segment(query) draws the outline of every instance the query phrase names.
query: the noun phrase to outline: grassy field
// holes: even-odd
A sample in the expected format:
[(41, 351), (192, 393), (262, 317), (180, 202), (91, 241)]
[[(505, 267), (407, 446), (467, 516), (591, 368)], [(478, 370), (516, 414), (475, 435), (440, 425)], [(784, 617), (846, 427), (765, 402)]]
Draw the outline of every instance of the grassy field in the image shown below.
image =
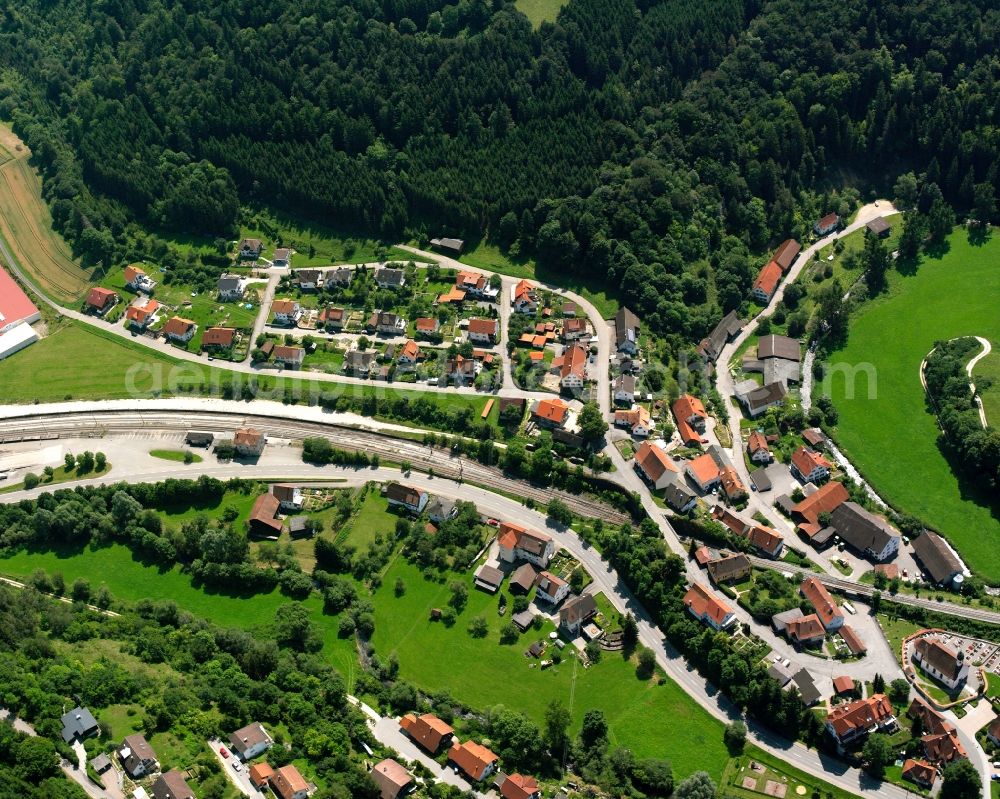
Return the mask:
[[(656, 680), (638, 680), (634, 666), (611, 652), (590, 669), (585, 669), (567, 651), (562, 663), (543, 671), (523, 653), (533, 641), (546, 638), (551, 626), (524, 634), (515, 645), (499, 646), (499, 629), (509, 618), (497, 616), (497, 598), (478, 591), (470, 592), (468, 604), (452, 628), (428, 620), (431, 608), (448, 606), (449, 585), (425, 580), (418, 569), (399, 559), (393, 563), (373, 597), (376, 611), (375, 647), (381, 658), (395, 652), (399, 659), (401, 675), (419, 687), (436, 690), (446, 687), (455, 698), (481, 709), (500, 704), (522, 711), (541, 726), (548, 703), (559, 698), (571, 711), (577, 732), (586, 711), (595, 708), (603, 710), (608, 720), (612, 745), (629, 746), (638, 757), (656, 756), (670, 759), (679, 777), (704, 768), (718, 780), (728, 756), (722, 743), (722, 726), (705, 713), (670, 680), (659, 686)], [(470, 620), (481, 613), (491, 628), (486, 638), (475, 639), (466, 632)], [(398, 577), (406, 586), (405, 596), (397, 598), (393, 590)], [(448, 652), (447, 658), (428, 656), (436, 652)], [(669, 726), (662, 723), (667, 715), (673, 720)]]
[(559, 11), (563, 4), (560, 0), (516, 0), (516, 6), (529, 20), (536, 29), (545, 21), (555, 21)]
[(973, 376), (979, 390), (988, 424), (993, 427), (1000, 427), (1000, 342), (993, 338), (992, 342), (993, 348), (991, 353), (981, 360), (974, 369)]
[[(54, 468), (52, 479), (46, 478), (44, 474), (39, 474), (39, 487), (43, 488), (74, 480), (95, 478), (107, 473), (111, 467), (111, 463), (106, 463), (105, 467), (100, 470), (94, 469), (82, 475), (76, 469), (68, 470), (63, 466)], [(0, 494), (21, 491), (24, 487), (24, 482), (6, 486), (0, 490)]]
[[(823, 796), (827, 799), (853, 799), (855, 794), (818, 780), (785, 763), (776, 757), (749, 743), (742, 756), (731, 759), (726, 766), (720, 787), (720, 796), (735, 797), (742, 799), (761, 799), (767, 796), (764, 792), (766, 781), (771, 780), (787, 784), (786, 799), (793, 799), (799, 796)], [(752, 791), (742, 787), (742, 780), (747, 777), (757, 779), (757, 790)], [(752, 761), (763, 767), (764, 771), (756, 771), (749, 769)], [(800, 786), (806, 789), (801, 793), (797, 792)]]
[[(512, 260), (495, 246), (482, 241), (473, 248), (459, 257), (460, 261), (474, 267), (518, 278), (531, 278), (556, 285), (579, 294), (592, 303), (605, 320), (614, 317), (619, 307), (618, 301), (609, 292), (607, 287), (598, 281), (586, 278), (578, 274), (556, 273), (539, 266), (531, 259)], [(546, 5), (550, 0), (539, 0), (538, 6)], [(562, 4), (552, 6), (556, 11)]]
[(365, 551), (374, 541), (379, 533), (394, 535), (395, 524), (398, 517), (388, 512), (388, 502), (377, 489), (369, 490), (357, 514), (350, 519), (339, 532), (336, 540), (361, 552)]
[(995, 237), (983, 246), (971, 246), (964, 232), (955, 232), (949, 239), (950, 249), (942, 258), (925, 258), (914, 274), (889, 274), (889, 294), (863, 307), (852, 321), (848, 344), (829, 358), (834, 367), (866, 368), (878, 378), (870, 391), (864, 376), (850, 382), (842, 375), (832, 378), (830, 389), (841, 416), (835, 436), (853, 462), (887, 500), (945, 534), (957, 547), (970, 566), (991, 582), (1000, 582), (1000, 562), (994, 557), (1000, 536), (1000, 505), (957, 477), (938, 446), (938, 430), (934, 416), (927, 411), (919, 376), (919, 364), (937, 340), (978, 334), (1000, 344), (1000, 318), (995, 304), (983, 298), (1000, 296), (1000, 272), (994, 266), (1000, 254), (1000, 240)]
[(148, 452), (152, 457), (164, 460), (183, 463), (190, 456), (190, 463), (194, 464), (203, 462), (203, 457), (187, 450), (177, 450), (155, 449)]
[(878, 615), (877, 620), (882, 629), (897, 660), (900, 660), (902, 642), (905, 638), (921, 629), (921, 626), (903, 619), (892, 619), (884, 615)]
[(83, 299), (91, 280), (91, 270), (84, 268), (78, 259), (74, 259), (68, 245), (53, 229), (49, 210), (41, 195), (41, 181), (37, 172), (28, 162), (30, 151), (7, 126), (0, 126), (0, 152), (7, 157), (0, 166), (0, 234), (7, 244), (14, 258), (41, 290), (53, 299), (74, 306)]

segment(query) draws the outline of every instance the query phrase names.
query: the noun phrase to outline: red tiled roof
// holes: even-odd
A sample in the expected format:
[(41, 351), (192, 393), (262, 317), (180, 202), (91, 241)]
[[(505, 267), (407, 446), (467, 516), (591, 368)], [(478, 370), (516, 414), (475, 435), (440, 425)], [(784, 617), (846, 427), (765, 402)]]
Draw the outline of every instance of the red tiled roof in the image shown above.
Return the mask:
[(720, 600), (704, 586), (700, 583), (694, 583), (684, 596), (684, 605), (693, 613), (700, 618), (711, 618), (716, 624), (721, 626), (726, 617), (732, 612), (727, 604)]
[(579, 345), (571, 345), (564, 351), (561, 369), (561, 378), (564, 379), (572, 375), (575, 375), (582, 379), (585, 377), (586, 372), (587, 350)]
[(405, 357), (412, 361), (416, 361), (420, 354), (419, 346), (412, 340), (407, 340), (401, 349), (399, 357)]
[(124, 279), (126, 284), (131, 284), (138, 276), (147, 274), (141, 267), (130, 265), (126, 267), (124, 274)]
[(155, 313), (160, 307), (160, 302), (151, 299), (143, 306), (130, 306), (126, 312), (126, 317), (129, 322), (134, 322), (138, 324), (145, 324)]
[(463, 302), (467, 292), (456, 287), (451, 287), (449, 291), (438, 296), (437, 301), (439, 303)]
[(533, 413), (536, 417), (558, 424), (562, 424), (565, 420), (568, 413), (569, 407), (566, 403), (559, 399), (544, 399), (539, 402)]
[(202, 344), (227, 347), (233, 343), (236, 330), (232, 328), (217, 327), (207, 328), (202, 337)]
[(768, 443), (764, 434), (759, 431), (753, 431), (748, 438), (747, 447), (748, 452), (752, 455), (759, 451), (769, 451)]
[(852, 692), (854, 689), (854, 682), (852, 678), (845, 675), (834, 677), (833, 684), (835, 691), (839, 694)]
[(773, 295), (782, 277), (782, 271), (780, 266), (772, 260), (762, 269), (753, 285), (755, 291), (759, 290), (769, 297)]
[(808, 641), (825, 636), (825, 628), (817, 615), (814, 613), (786, 622), (786, 628), (789, 638), (798, 641)]
[(381, 794), (381, 799), (393, 799), (414, 780), (402, 765), (392, 759), (387, 758), (375, 765), (372, 770), (372, 777), (379, 786)]
[(183, 336), (195, 325), (194, 321), (174, 316), (165, 323), (162, 331), (167, 335)]
[(885, 694), (876, 694), (868, 698), (843, 704), (834, 707), (826, 718), (828, 722), (838, 737), (843, 738), (856, 729), (866, 730), (871, 728), (877, 723), (882, 723), (893, 715), (892, 706)]
[(748, 536), (750, 543), (759, 549), (771, 553), (777, 550), (783, 539), (782, 535), (771, 528), (761, 525), (755, 525), (750, 528)]
[(497, 332), (497, 320), (493, 319), (475, 318), (469, 319), (468, 332), (483, 335), (488, 335), (495, 336)]
[(836, 617), (843, 615), (824, 585), (814, 577), (810, 576), (803, 580), (800, 589), (803, 595), (813, 607), (826, 629)]
[(720, 470), (719, 474), (721, 483), (723, 490), (730, 499), (743, 495), (747, 493), (746, 489), (735, 469), (729, 465)]
[(921, 785), (931, 785), (935, 780), (937, 775), (937, 771), (935, 767), (923, 760), (917, 760), (909, 757), (904, 763), (902, 769), (902, 777)]
[(432, 714), (425, 714), (418, 716), (407, 714), (400, 719), (400, 727), (412, 738), (425, 749), (432, 753), (436, 752), (443, 740), (454, 733), (453, 728), (442, 720)]
[(272, 303), (271, 310), (277, 314), (288, 314), (294, 311), (296, 303), (289, 299), (284, 299), (282, 300), (276, 300)]
[(422, 317), (415, 320), (415, 327), (417, 331), (424, 332), (435, 332), (438, 328), (438, 322), (435, 318), (427, 317)]
[(829, 470), (830, 464), (822, 455), (804, 446), (797, 449), (792, 455), (791, 462), (802, 475), (807, 477), (816, 467), (822, 467)]
[(464, 744), (458, 743), (453, 744), (448, 755), (449, 759), (453, 762), (473, 780), (478, 781), (482, 779), (488, 767), (498, 760), (497, 756), (489, 749), (471, 740)]
[(830, 482), (820, 488), (793, 507), (793, 512), (800, 515), (810, 522), (817, 523), (820, 513), (831, 512), (842, 503), (851, 499), (845, 487), (840, 482)]
[(688, 462), (687, 467), (694, 475), (700, 485), (705, 485), (719, 478), (720, 474), (720, 470), (714, 459), (707, 453), (706, 453)]
[(289, 764), (276, 770), (274, 777), (271, 780), (272, 787), (277, 794), (284, 799), (291, 799), (298, 792), (308, 790), (308, 784), (294, 765)]
[(86, 303), (91, 306), (102, 310), (116, 295), (114, 291), (101, 287), (94, 287), (89, 292), (87, 298)]
[(845, 643), (854, 655), (860, 655), (867, 651), (867, 647), (856, 631), (850, 626), (845, 624), (840, 628), (839, 633)]
[(516, 773), (509, 776), (502, 784), (500, 788), (500, 792), (504, 799), (527, 799), (540, 791), (537, 781), (534, 777), (521, 775)]

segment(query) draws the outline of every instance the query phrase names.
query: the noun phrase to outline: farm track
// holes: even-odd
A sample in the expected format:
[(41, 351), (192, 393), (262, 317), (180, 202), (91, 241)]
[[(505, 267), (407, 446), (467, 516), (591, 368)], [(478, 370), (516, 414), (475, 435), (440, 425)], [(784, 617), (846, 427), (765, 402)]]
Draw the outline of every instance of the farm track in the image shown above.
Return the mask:
[[(23, 197), (28, 196), (34, 197), (34, 192), (27, 184), (28, 177), (23, 170), (30, 169), (25, 159), (16, 158), (0, 163), (0, 205), (8, 217), (3, 226), (5, 237), (12, 246), (16, 243), (18, 260), (25, 268), (31, 260), (24, 248), (26, 237), (30, 248), (39, 255), (34, 261), (35, 267), (28, 270), (43, 288), (56, 294), (61, 301), (77, 302), (89, 284), (89, 280), (83, 269), (72, 262), (71, 256), (67, 253), (60, 252), (56, 241), (43, 233), (41, 220), (27, 210)], [(36, 202), (44, 203), (39, 196)], [(19, 172), (19, 176), (14, 175), (15, 170)]]
[(583, 517), (599, 518), (608, 523), (621, 524), (631, 520), (628, 516), (597, 500), (555, 489), (539, 487), (527, 482), (508, 477), (503, 471), (417, 442), (412, 442), (382, 434), (333, 424), (282, 419), (252, 413), (240, 414), (221, 412), (161, 412), (107, 411), (99, 414), (86, 413), (54, 414), (0, 421), (0, 444), (24, 441), (129, 434), (144, 430), (232, 432), (242, 427), (252, 426), (265, 432), (269, 437), (296, 440), (312, 436), (324, 436), (337, 448), (377, 455), (382, 459), (397, 463), (406, 460), (422, 471), (431, 470), (442, 477), (476, 483), (503, 491), (517, 497), (528, 498), (543, 506), (553, 497), (558, 497), (575, 513)]

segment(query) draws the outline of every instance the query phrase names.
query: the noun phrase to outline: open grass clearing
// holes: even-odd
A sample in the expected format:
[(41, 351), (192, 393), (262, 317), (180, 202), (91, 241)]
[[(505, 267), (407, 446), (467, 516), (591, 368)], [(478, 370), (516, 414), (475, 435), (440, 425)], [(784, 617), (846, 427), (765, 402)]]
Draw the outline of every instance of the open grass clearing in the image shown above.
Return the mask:
[(991, 353), (977, 363), (973, 372), (973, 380), (976, 384), (982, 401), (988, 424), (993, 427), (1000, 427), (1000, 339), (995, 338), (991, 340), (992, 348)]
[(59, 302), (74, 305), (82, 300), (92, 279), (92, 270), (84, 267), (79, 260), (74, 258), (66, 242), (53, 230), (51, 214), (41, 195), (41, 180), (36, 170), (29, 164), (30, 151), (6, 125), (2, 129), (3, 152), (9, 157), (0, 166), (0, 234), (6, 242), (16, 262), (46, 295)]
[[(99, 477), (107, 473), (111, 468), (111, 464), (107, 462), (103, 470), (92, 469), (88, 472), (81, 474), (77, 467), (67, 471), (65, 466), (54, 468), (53, 475), (51, 479), (42, 474), (37, 475), (40, 479), (39, 487), (43, 488), (71, 481)], [(15, 484), (5, 486), (0, 490), (0, 494), (24, 490), (24, 482)]]
[(150, 456), (156, 458), (169, 461), (194, 464), (203, 462), (203, 457), (188, 450), (179, 450), (155, 449), (149, 452)]
[(986, 297), (1000, 297), (1000, 272), (994, 267), (1000, 254), (1000, 240), (995, 237), (982, 246), (972, 246), (963, 230), (949, 237), (949, 251), (940, 258), (925, 257), (913, 274), (889, 273), (889, 293), (863, 306), (852, 321), (847, 346), (829, 357), (836, 373), (830, 383), (831, 394), (841, 414), (834, 436), (858, 469), (891, 504), (918, 517), (950, 539), (971, 568), (991, 582), (1000, 583), (1000, 563), (994, 555), (1000, 538), (1000, 503), (957, 475), (937, 444), (939, 432), (934, 415), (928, 411), (919, 378), (919, 365), (936, 341), (977, 334), (1000, 342), (1000, 315)]
[(339, 532), (337, 538), (338, 542), (362, 552), (370, 546), (379, 534), (391, 536), (395, 536), (395, 524), (398, 517), (389, 512), (387, 499), (375, 487), (368, 490), (362, 503), (356, 514), (347, 521)]
[(515, 4), (518, 10), (522, 12), (530, 21), (533, 27), (537, 29), (542, 23), (547, 21), (554, 22), (563, 4), (560, 0), (517, 0)]
[(909, 621), (878, 614), (877, 620), (884, 633), (897, 660), (900, 660), (902, 642), (905, 638), (921, 629), (921, 626)]
[[(529, 630), (513, 645), (499, 645), (499, 630), (510, 618), (497, 615), (497, 597), (471, 589), (468, 602), (453, 628), (429, 620), (431, 608), (447, 608), (450, 581), (457, 579), (471, 585), (469, 576), (449, 575), (444, 584), (426, 580), (417, 568), (398, 558), (389, 568), (374, 596), (376, 627), (373, 642), (380, 658), (395, 652), (400, 662), (400, 675), (420, 687), (436, 690), (446, 686), (455, 698), (479, 709), (501, 704), (521, 711), (542, 726), (547, 705), (557, 698), (571, 710), (574, 734), (579, 731), (585, 711), (600, 708), (608, 720), (611, 744), (630, 747), (638, 757), (667, 757), (680, 778), (702, 768), (718, 779), (728, 756), (722, 743), (722, 726), (703, 711), (672, 681), (641, 680), (636, 677), (634, 663), (624, 661), (620, 654), (606, 653), (599, 664), (584, 670), (566, 646), (562, 662), (542, 672), (536, 661), (523, 655), (532, 641), (546, 639), (553, 628), (548, 622), (540, 631)], [(488, 621), (489, 631), (485, 638), (473, 638), (466, 630), (471, 619), (480, 614)], [(407, 590), (401, 598), (394, 595), (396, 578), (402, 579)], [(674, 721), (668, 727), (661, 722), (667, 716)], [(447, 651), (446, 659), (431, 655)]]

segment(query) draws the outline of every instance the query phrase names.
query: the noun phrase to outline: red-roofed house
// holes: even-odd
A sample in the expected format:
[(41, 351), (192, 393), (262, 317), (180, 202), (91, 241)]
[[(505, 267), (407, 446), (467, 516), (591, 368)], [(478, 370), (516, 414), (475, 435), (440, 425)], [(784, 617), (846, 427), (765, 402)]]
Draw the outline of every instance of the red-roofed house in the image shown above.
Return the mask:
[(814, 613), (790, 620), (785, 623), (785, 632), (791, 641), (807, 646), (820, 644), (825, 638), (825, 629), (818, 616)]
[(675, 475), (679, 474), (679, 470), (664, 450), (656, 444), (646, 441), (641, 444), (635, 455), (634, 468), (653, 488), (658, 490), (664, 488), (673, 480)]
[(818, 220), (814, 225), (814, 232), (819, 236), (824, 236), (834, 231), (839, 227), (840, 221), (839, 215), (835, 213), (831, 213)]
[(902, 769), (902, 777), (907, 780), (927, 789), (931, 788), (937, 776), (937, 772), (936, 768), (926, 761), (918, 759), (909, 758), (905, 760)]
[(685, 467), (685, 471), (688, 476), (698, 487), (702, 493), (707, 493), (721, 484), (721, 472), (716, 462), (710, 454), (706, 453), (688, 462)]
[(536, 598), (541, 598), (554, 605), (562, 601), (569, 593), (570, 587), (568, 583), (557, 576), (547, 571), (542, 571), (538, 578), (537, 585)]
[(780, 282), (782, 275), (782, 271), (780, 266), (772, 259), (759, 273), (753, 285), (751, 293), (752, 297), (763, 305), (767, 305), (773, 296)]
[(202, 339), (202, 345), (203, 349), (226, 349), (233, 346), (236, 331), (234, 328), (217, 327), (212, 327), (205, 330)]
[(512, 288), (512, 305), (517, 313), (528, 313), (533, 314), (537, 311), (538, 305), (537, 296), (534, 285), (526, 280), (522, 280)]
[(160, 307), (160, 303), (153, 299), (149, 299), (141, 305), (131, 305), (126, 311), (126, 319), (128, 324), (133, 327), (140, 330), (144, 330), (156, 321), (156, 314)]
[(799, 529), (811, 538), (821, 531), (819, 516), (824, 513), (830, 513), (842, 504), (850, 499), (847, 489), (840, 482), (831, 482), (826, 484), (794, 506), (792, 510), (793, 516), (800, 518)]
[(615, 410), (614, 422), (616, 426), (628, 429), (631, 435), (638, 437), (647, 437), (655, 429), (655, 425), (648, 410), (643, 406), (639, 405), (629, 410)]
[(469, 320), (467, 331), (469, 340), (474, 342), (491, 344), (495, 342), (498, 334), (498, 321), (493, 319), (474, 318)]
[(184, 343), (189, 342), (194, 335), (197, 329), (197, 325), (194, 321), (175, 316), (167, 321), (162, 329), (167, 338)]
[(540, 426), (549, 428), (556, 427), (561, 427), (565, 424), (569, 410), (568, 404), (557, 398), (536, 401), (531, 408), (531, 419)]
[(439, 327), (439, 323), (437, 319), (432, 317), (420, 317), (415, 320), (415, 330), (418, 335), (431, 335), (438, 332)]
[(694, 617), (717, 630), (723, 630), (736, 622), (736, 617), (731, 608), (700, 583), (694, 583), (685, 595), (683, 604)]
[(271, 786), (276, 795), (283, 799), (306, 799), (309, 793), (309, 785), (295, 766), (290, 764), (276, 770), (271, 779)]
[(826, 727), (836, 738), (841, 745), (847, 745), (873, 732), (893, 731), (897, 725), (891, 704), (885, 694), (875, 694), (868, 698), (835, 706), (827, 716)]
[(501, 522), (498, 532), (499, 555), (503, 562), (513, 563), (519, 560), (525, 560), (542, 567), (547, 566), (555, 552), (555, 544), (552, 538), (546, 534), (526, 528), (510, 522)]
[(791, 471), (794, 476), (804, 483), (811, 482), (818, 482), (829, 478), (831, 465), (821, 454), (802, 445), (791, 456)]
[(826, 588), (817, 578), (810, 576), (801, 583), (800, 590), (802, 594), (812, 606), (826, 630), (833, 631), (840, 629), (844, 623), (845, 617)]
[(855, 688), (854, 680), (850, 676), (842, 675), (833, 679), (833, 684), (835, 692), (839, 695), (849, 694), (854, 692)]
[(495, 772), (498, 762), (498, 757), (489, 749), (471, 740), (464, 744), (454, 743), (448, 752), (448, 759), (461, 769), (473, 782), (479, 782), (490, 776)]
[(380, 799), (396, 799), (407, 792), (413, 785), (413, 779), (403, 766), (392, 759), (384, 759), (373, 767), (371, 774), (373, 779), (380, 788)]
[(407, 340), (405, 344), (401, 347), (400, 351), (397, 357), (399, 364), (406, 366), (413, 366), (422, 358), (422, 354), (418, 345), (412, 340)]
[(557, 360), (560, 377), (560, 384), (563, 389), (573, 390), (582, 388), (586, 380), (586, 366), (588, 353), (585, 348), (577, 344), (568, 346), (560, 358), (554, 359), (553, 363), (555, 367)]
[(747, 452), (752, 462), (757, 463), (769, 463), (772, 459), (772, 455), (770, 451), (766, 437), (762, 432), (754, 430), (750, 435), (747, 442)]
[[(101, 287), (93, 287), (89, 292), (85, 303), (88, 310), (102, 316), (119, 301), (119, 297), (114, 291)], [(12, 285), (17, 286), (11, 280)]]
[(707, 414), (701, 400), (689, 394), (685, 394), (679, 397), (672, 405), (672, 410), (676, 420), (678, 433), (682, 442), (688, 446), (698, 446), (701, 442), (701, 435), (704, 431), (707, 418)]
[(780, 533), (769, 527), (757, 524), (750, 527), (748, 534), (748, 539), (758, 552), (772, 558), (777, 559), (781, 554), (783, 547), (783, 538)]
[(431, 714), (423, 714), (419, 716), (412, 714), (406, 714), (400, 720), (400, 728), (413, 740), (424, 749), (432, 754), (436, 753), (442, 744), (450, 744), (454, 732), (453, 728), (439, 718)]
[(530, 776), (526, 776), (515, 773), (509, 776), (501, 783), (500, 788), (501, 796), (505, 799), (539, 799), (541, 794), (539, 786), (536, 779)]

